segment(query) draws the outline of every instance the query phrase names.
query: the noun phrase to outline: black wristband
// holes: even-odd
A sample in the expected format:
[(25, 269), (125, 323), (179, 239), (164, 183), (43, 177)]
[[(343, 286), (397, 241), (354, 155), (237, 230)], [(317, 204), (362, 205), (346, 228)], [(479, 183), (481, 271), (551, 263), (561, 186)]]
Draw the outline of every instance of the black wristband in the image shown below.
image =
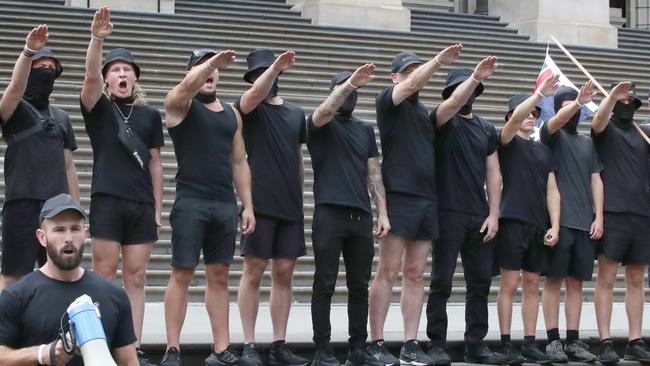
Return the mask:
[(56, 366), (56, 345), (57, 341), (55, 340), (50, 346), (50, 350), (49, 354), (50, 358), (50, 365), (52, 366)]

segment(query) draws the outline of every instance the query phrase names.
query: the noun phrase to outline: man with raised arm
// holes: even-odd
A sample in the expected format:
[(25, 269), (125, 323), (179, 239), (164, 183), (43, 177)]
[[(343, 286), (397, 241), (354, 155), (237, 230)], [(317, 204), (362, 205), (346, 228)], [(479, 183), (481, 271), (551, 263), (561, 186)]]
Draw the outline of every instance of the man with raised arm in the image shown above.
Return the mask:
[[(418, 92), (425, 87), (433, 75), (441, 66), (453, 63), (459, 57), (462, 45), (456, 44), (446, 48), (433, 58), (424, 63), (413, 52), (403, 52), (396, 55), (391, 63), (391, 77), (394, 84), (380, 92), (376, 98), (377, 120), (383, 152), (382, 175), (386, 191), (388, 218), (391, 224), (391, 230), (380, 242), (380, 255), (378, 268), (370, 290), (369, 307), (369, 318), (371, 334), (371, 353), (376, 355), (386, 365), (401, 364), (429, 365), (433, 362), (422, 350), (416, 339), (422, 306), (423, 290), (422, 278), (431, 244), (438, 236), (436, 197), (434, 146), (434, 126), (428, 117), (428, 110), (418, 99)], [(384, 325), (392, 297), (392, 288), (398, 274), (402, 269), (401, 305), (404, 328), (404, 343), (398, 359), (391, 354), (384, 345)]]
[(386, 208), (385, 195), (378, 160), (378, 153), (373, 126), (352, 116), (358, 97), (357, 90), (373, 79), (374, 64), (365, 64), (354, 72), (344, 71), (333, 76), (329, 87), (331, 94), (316, 110), (309, 120), (309, 139), (308, 144), (314, 171), (314, 183), (315, 209), (312, 233), (316, 268), (314, 277), (311, 309), (314, 338), (317, 347), (312, 366), (339, 366), (339, 362), (333, 354), (330, 344), (331, 330), (330, 318), (331, 298), (334, 293), (339, 267), (341, 252), (344, 260), (348, 292), (349, 348), (346, 366), (385, 366), (366, 348), (368, 308), (368, 283), (370, 279), (374, 249), (372, 212), (368, 192), (372, 194), (377, 210), (377, 236), (382, 239), (390, 229)]
[(271, 279), (270, 311), (273, 327), (273, 340), (268, 363), (273, 366), (305, 366), (309, 361), (294, 353), (285, 342), (287, 325), (292, 299), (292, 280), (296, 259), (306, 253), (304, 236), (302, 188), (303, 184), (302, 145), (306, 136), (305, 114), (302, 108), (281, 97), (278, 90), (279, 75), (293, 66), (295, 58), (294, 51), (287, 51), (276, 58), (270, 49), (259, 48), (250, 52), (247, 58), (248, 70), (244, 75), (244, 80), (253, 85), (244, 93), (234, 106), (242, 116), (242, 130), (252, 177), (252, 190), (256, 229), (252, 234), (241, 236), (241, 254), (244, 258), (244, 268), (238, 293), (238, 302), (244, 335), (244, 346), (239, 365), (248, 366), (262, 366), (260, 357), (255, 345), (255, 328), (259, 303), (261, 280), (268, 263), (271, 259)]
[[(501, 183), (497, 153), (498, 138), (494, 125), (472, 112), (473, 102), (484, 90), (482, 82), (493, 74), (496, 68), (496, 57), (489, 56), (478, 63), (474, 70), (466, 69), (454, 69), (447, 74), (447, 86), (442, 91), (443, 102), (431, 112), (430, 119), (436, 127), (436, 172), (438, 197), (440, 236), (433, 246), (433, 264), (427, 308), (427, 334), (430, 339), (428, 354), (438, 365), (451, 363), (446, 351), (447, 316), (446, 307), (452, 288), (452, 281), (459, 253), (462, 258), (467, 291), (465, 313), (465, 362), (498, 364), (503, 362), (504, 356), (491, 351), (483, 341), (488, 329), (488, 317), (487, 300), (491, 283), (491, 263), (493, 247), (490, 242), (497, 234)], [(487, 201), (485, 189), (487, 185)]]
[[(559, 76), (555, 75), (544, 81), (533, 95), (519, 94), (512, 96), (508, 102), (508, 111), (505, 116), (506, 124), (499, 134), (499, 147), (498, 154), (503, 183), (496, 250), (496, 257), (500, 270), (501, 277), (497, 305), (503, 352), (508, 358), (507, 364), (535, 363), (540, 364), (549, 364), (553, 361), (548, 355), (537, 348), (535, 341), (536, 326), (539, 306), (539, 280), (542, 272), (547, 271), (549, 248), (557, 243), (560, 226), (560, 197), (555, 178), (555, 165), (550, 147), (530, 138), (541, 109), (536, 105), (544, 96), (552, 93)], [(512, 308), (514, 298), (521, 278), (522, 286), (522, 313), (524, 337), (520, 355), (515, 349), (511, 341)]]
[(234, 62), (236, 53), (232, 49), (219, 52), (207, 49), (201, 49), (191, 52), (184, 80), (170, 91), (165, 100), (166, 124), (172, 139), (178, 164), (176, 179), (176, 198), (170, 217), (172, 229), (172, 271), (165, 295), (165, 316), (167, 336), (167, 351), (161, 363), (166, 366), (180, 366), (180, 334), (187, 307), (188, 289), (202, 250), (207, 283), (205, 295), (205, 305), (208, 312), (213, 338), (213, 349), (204, 364), (209, 366), (237, 364), (240, 356), (230, 348), (229, 329), (229, 291), (228, 286), (229, 266), (233, 258), (237, 233), (238, 209), (233, 188), (233, 184), (242, 203), (241, 224), (242, 234), (247, 235), (254, 231), (255, 223), (251, 193), (251, 174), (246, 160), (241, 118), (236, 110), (216, 97), (216, 89), (219, 79), (219, 73)]
[[(581, 88), (579, 92), (569, 87), (562, 87), (554, 93), (554, 107), (556, 114), (542, 125), (540, 134), (542, 143), (550, 147), (553, 153), (556, 169), (556, 179), (561, 198), (560, 232), (558, 242), (549, 252), (549, 266), (545, 274), (542, 304), (548, 339), (546, 352), (554, 362), (591, 362), (597, 359), (579, 338), (579, 329), (583, 295), (581, 282), (591, 280), (593, 274), (595, 254), (595, 241), (601, 238), (603, 230), (603, 208), (604, 192), (600, 174), (602, 168), (591, 138), (577, 132), (582, 106), (591, 101), (594, 95), (591, 80)], [(567, 328), (565, 345), (561, 343), (558, 329), (561, 287), (564, 280), (566, 290), (565, 303), (565, 312)]]
[(49, 49), (44, 47), (48, 40), (48, 25), (42, 24), (32, 29), (26, 38), (26, 43), (14, 66), (11, 81), (0, 98), (0, 124), (3, 138), (7, 144), (4, 159), (5, 197), (2, 213), (2, 256), (0, 290), (34, 270), (35, 263), (42, 267), (47, 259), (44, 247), (40, 245), (34, 234), (39, 225), (38, 216), (44, 201), (60, 193), (70, 193), (78, 202), (79, 194), (76, 172), (71, 154), (77, 147), (69, 116), (61, 109), (49, 104), (55, 81), (62, 73), (61, 63)]
[[(605, 191), (603, 223), (604, 231), (598, 251), (598, 268), (595, 298), (595, 307), (601, 346), (598, 356), (600, 362), (606, 365), (613, 365), (619, 361), (610, 332), (610, 328), (613, 298), (613, 289), (620, 262), (625, 268), (626, 295), (625, 299), (628, 322), (628, 341), (624, 358), (645, 363), (650, 362), (650, 352), (641, 337), (641, 331), (644, 303), (644, 278), (645, 270), (650, 261), (650, 189), (648, 160), (649, 156), (648, 144), (634, 125), (634, 112), (643, 104), (637, 96), (634, 84), (627, 80), (612, 84), (610, 95), (604, 98), (592, 120), (592, 137), (604, 170), (601, 174)], [(640, 126), (647, 136), (650, 132), (649, 126)]]

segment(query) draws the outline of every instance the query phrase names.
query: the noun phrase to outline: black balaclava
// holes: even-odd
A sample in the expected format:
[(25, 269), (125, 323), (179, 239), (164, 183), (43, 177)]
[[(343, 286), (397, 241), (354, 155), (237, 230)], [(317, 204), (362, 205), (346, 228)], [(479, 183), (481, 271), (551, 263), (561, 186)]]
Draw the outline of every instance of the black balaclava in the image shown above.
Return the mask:
[(473, 104), (476, 98), (476, 94), (474, 92), (469, 98), (463, 107), (461, 107), (458, 113), (461, 115), (468, 115), (473, 112), (472, 111)]
[(278, 95), (279, 89), (278, 82), (279, 84), (279, 78), (276, 77), (274, 80), (272, 85), (265, 99), (270, 99)]
[[(578, 92), (574, 89), (569, 87), (563, 86), (554, 94), (554, 109), (556, 114), (562, 107), (562, 103), (565, 101), (574, 101), (578, 96)], [(569, 120), (563, 125), (562, 129), (569, 133), (573, 134), (577, 134), (577, 128), (581, 114), (581, 108), (575, 114), (571, 116)]]
[(38, 109), (45, 109), (49, 104), (49, 97), (53, 90), (54, 81), (57, 77), (57, 71), (47, 68), (32, 68), (29, 75), (26, 88), (23, 97)]
[(613, 113), (610, 119), (619, 127), (626, 128), (630, 128), (633, 121), (633, 118), (636, 110), (635, 106), (633, 102), (626, 104), (620, 101), (616, 101), (616, 103), (613, 109)]
[(413, 102), (418, 102), (419, 98), (419, 91), (416, 92), (408, 96), (406, 99)]
[(345, 120), (349, 120), (355, 108), (358, 99), (358, 95), (357, 91), (353, 91), (347, 98), (343, 104), (339, 107), (336, 113), (339, 117)]
[(196, 94), (194, 98), (198, 100), (200, 102), (204, 104), (213, 103), (216, 99), (216, 90), (206, 94), (200, 92)]

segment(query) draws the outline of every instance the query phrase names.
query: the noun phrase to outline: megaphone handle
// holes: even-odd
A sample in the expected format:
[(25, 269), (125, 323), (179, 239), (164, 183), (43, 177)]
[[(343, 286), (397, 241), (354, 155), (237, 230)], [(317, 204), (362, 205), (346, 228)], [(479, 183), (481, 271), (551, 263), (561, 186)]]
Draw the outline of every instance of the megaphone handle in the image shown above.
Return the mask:
[(72, 355), (75, 351), (76, 344), (75, 333), (75, 326), (73, 322), (70, 322), (69, 325), (70, 328), (69, 333), (70, 337), (70, 341), (69, 343), (65, 332), (61, 329), (59, 331), (59, 338), (61, 339), (64, 350), (68, 355)]

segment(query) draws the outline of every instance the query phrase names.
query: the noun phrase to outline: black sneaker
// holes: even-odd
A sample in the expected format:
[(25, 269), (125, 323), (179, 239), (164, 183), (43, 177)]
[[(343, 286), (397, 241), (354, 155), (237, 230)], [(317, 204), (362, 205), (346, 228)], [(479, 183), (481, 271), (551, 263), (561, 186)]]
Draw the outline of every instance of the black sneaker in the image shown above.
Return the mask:
[(166, 352), (161, 361), (160, 366), (181, 366), (180, 352), (179, 351), (176, 347), (170, 347)]
[(598, 357), (599, 361), (604, 365), (616, 365), (619, 361), (619, 357), (614, 349), (614, 345), (613, 340), (609, 339), (601, 341), (601, 348)]
[(386, 347), (383, 339), (379, 339), (370, 343), (366, 348), (369, 354), (371, 355), (381, 363), (386, 366), (392, 366), (400, 364), (400, 360), (390, 353)]
[(285, 343), (284, 343), (274, 351), (272, 348), (269, 354), (268, 366), (305, 366), (309, 364), (309, 360), (306, 359), (295, 354), (295, 352)]
[(427, 350), (427, 354), (432, 360), (435, 366), (446, 366), (451, 364), (451, 359), (444, 348), (439, 346), (435, 346), (431, 345)]
[(206, 358), (204, 362), (204, 366), (220, 366), (237, 365), (240, 357), (229, 345), (222, 353), (218, 353), (213, 350), (210, 355)]
[(542, 365), (551, 364), (552, 362), (550, 356), (538, 349), (534, 343), (530, 345), (522, 345), (521, 353), (525, 360), (524, 363), (534, 363)]
[(597, 357), (589, 351), (589, 346), (583, 342), (579, 340), (574, 340), (567, 342), (564, 349), (569, 361), (575, 362), (590, 363), (596, 361)]
[(345, 364), (347, 366), (387, 366), (381, 362), (371, 354), (368, 351), (367, 347), (356, 347), (349, 350)]
[(546, 346), (546, 353), (550, 358), (553, 363), (568, 363), (568, 358), (564, 350), (564, 346), (560, 340), (554, 340)]
[(633, 361), (637, 361), (643, 364), (650, 364), (650, 352), (648, 349), (648, 347), (643, 340), (638, 340), (632, 343), (628, 342), (624, 356), (624, 360)]
[(464, 360), (467, 363), (476, 363), (485, 364), (502, 365), (507, 363), (508, 359), (506, 356), (500, 353), (492, 351), (490, 349), (485, 343), (481, 342), (475, 345), (465, 345)]
[(516, 350), (514, 346), (511, 342), (506, 342), (503, 346), (501, 353), (506, 357), (506, 364), (516, 366), (520, 365), (524, 363), (524, 357)]
[(243, 348), (241, 357), (239, 358), (238, 365), (243, 366), (263, 366), (262, 362), (260, 358), (258, 350), (256, 348), (255, 343), (251, 342), (252, 343), (245, 344)]
[(143, 351), (138, 347), (136, 347), (136, 353), (139, 363), (140, 366), (157, 366), (157, 365), (151, 362), (151, 361), (144, 351)]
[(336, 358), (333, 353), (332, 348), (328, 346), (326, 347), (319, 347), (315, 353), (311, 366), (341, 366), (340, 362)]
[(402, 345), (400, 352), (399, 360), (401, 365), (407, 365), (422, 366), (433, 365), (433, 361), (422, 349), (417, 341), (418, 340), (408, 340)]

